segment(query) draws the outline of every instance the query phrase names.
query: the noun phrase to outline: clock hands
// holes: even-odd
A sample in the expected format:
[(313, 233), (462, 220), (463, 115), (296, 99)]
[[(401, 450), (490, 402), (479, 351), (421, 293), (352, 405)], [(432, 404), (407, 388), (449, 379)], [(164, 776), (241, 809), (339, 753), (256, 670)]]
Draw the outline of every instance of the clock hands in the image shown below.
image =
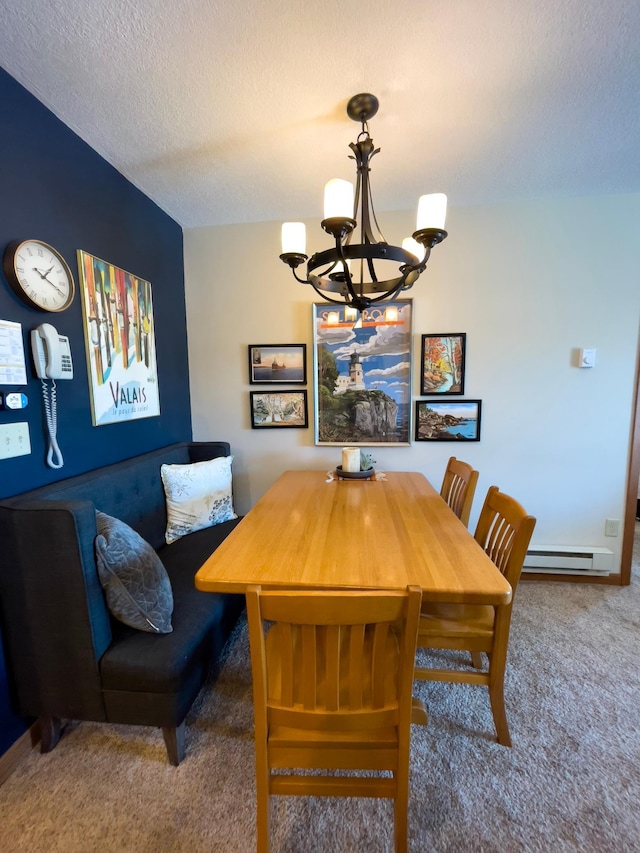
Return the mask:
[(47, 276), (53, 268), (53, 264), (44, 274), (37, 268), (33, 266), (33, 270), (38, 273), (41, 279), (46, 280), (60, 295), (65, 296), (64, 292), (54, 283), (49, 280)]

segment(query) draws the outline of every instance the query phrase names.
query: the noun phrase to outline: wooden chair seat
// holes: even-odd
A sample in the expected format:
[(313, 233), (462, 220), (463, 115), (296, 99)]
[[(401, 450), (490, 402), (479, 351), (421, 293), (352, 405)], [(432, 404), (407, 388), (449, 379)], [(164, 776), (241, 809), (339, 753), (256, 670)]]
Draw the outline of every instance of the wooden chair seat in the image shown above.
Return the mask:
[(444, 602), (442, 603), (423, 603), (418, 631), (418, 647), (424, 647), (422, 640), (426, 640), (430, 637), (493, 638), (496, 609), (490, 605), (464, 605)]
[[(386, 797), (394, 799), (395, 851), (407, 851), (410, 722), (418, 707), (411, 699), (417, 630), (422, 593), (418, 587), (402, 591), (265, 591), (253, 586), (246, 592), (254, 693), (258, 850), (264, 853), (269, 849), (269, 795)], [(348, 775), (335, 775), (336, 769), (353, 771)], [(384, 776), (372, 775), (371, 771), (391, 771)], [(308, 770), (328, 772), (308, 774)]]

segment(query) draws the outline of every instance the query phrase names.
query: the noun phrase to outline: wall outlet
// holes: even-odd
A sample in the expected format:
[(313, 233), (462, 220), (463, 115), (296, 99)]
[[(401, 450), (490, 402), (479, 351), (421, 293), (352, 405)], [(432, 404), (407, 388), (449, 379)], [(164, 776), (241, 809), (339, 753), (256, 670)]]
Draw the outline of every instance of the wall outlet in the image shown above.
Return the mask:
[(605, 535), (609, 537), (616, 537), (619, 535), (620, 521), (619, 519), (606, 519), (605, 524)]
[(31, 450), (29, 431), (29, 427), (27, 422), (19, 422), (17, 423), (10, 423), (0, 424), (0, 459), (5, 459), (18, 456), (30, 454)]

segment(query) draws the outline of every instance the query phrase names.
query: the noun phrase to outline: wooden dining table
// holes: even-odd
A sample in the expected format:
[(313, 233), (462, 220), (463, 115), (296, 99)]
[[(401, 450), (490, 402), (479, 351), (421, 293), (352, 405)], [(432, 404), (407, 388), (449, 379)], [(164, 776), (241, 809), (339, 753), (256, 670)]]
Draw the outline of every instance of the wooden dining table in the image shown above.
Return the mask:
[(383, 479), (331, 479), (321, 470), (293, 470), (284, 472), (196, 573), (195, 585), (201, 591), (245, 593), (248, 586), (256, 584), (268, 588), (322, 588), (403, 589), (410, 585), (419, 585), (428, 600), (489, 604), (509, 603), (512, 594), (510, 585), (422, 473), (412, 472), (388, 472)]

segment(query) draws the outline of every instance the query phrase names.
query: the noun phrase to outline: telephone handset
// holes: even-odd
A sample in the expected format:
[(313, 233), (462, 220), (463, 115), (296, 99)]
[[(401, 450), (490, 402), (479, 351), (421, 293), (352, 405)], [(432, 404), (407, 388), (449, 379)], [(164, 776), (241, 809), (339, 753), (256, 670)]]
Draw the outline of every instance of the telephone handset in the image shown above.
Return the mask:
[(45, 323), (31, 331), (31, 339), (34, 363), (36, 374), (40, 379), (73, 379), (73, 365), (68, 337), (60, 335), (52, 324)]
[[(36, 375), (41, 379), (44, 409), (49, 439), (49, 446), (47, 456), (47, 464), (53, 468), (62, 468), (64, 463), (57, 441), (57, 398), (56, 379), (73, 379), (73, 365), (68, 337), (60, 335), (50, 323), (43, 323), (31, 332), (31, 346)], [(47, 385), (47, 380), (52, 380), (51, 388)]]

